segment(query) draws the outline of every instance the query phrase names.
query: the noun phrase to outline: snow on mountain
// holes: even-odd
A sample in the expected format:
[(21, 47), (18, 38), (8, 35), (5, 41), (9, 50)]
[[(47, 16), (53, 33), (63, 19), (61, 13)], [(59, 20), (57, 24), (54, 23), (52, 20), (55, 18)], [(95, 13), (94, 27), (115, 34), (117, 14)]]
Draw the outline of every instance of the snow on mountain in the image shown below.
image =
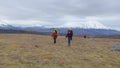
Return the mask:
[(76, 22), (72, 23), (66, 23), (58, 27), (72, 28), (83, 28), (87, 29), (91, 28), (96, 29), (109, 29), (109, 27), (105, 26), (102, 24), (98, 22)]
[(7, 27), (8, 25), (9, 24), (1, 23), (0, 22), (0, 27)]
[[(29, 26), (31, 25), (27, 26), (24, 26), (26, 28), (27, 27), (31, 27), (36, 28), (34, 27), (41, 28), (77, 28), (90, 29), (90, 28), (93, 29), (112, 29), (108, 27), (103, 25), (104, 24), (102, 24), (98, 22), (95, 22), (91, 21), (93, 22), (90, 21), (88, 22), (69, 22), (59, 26), (47, 26), (37, 25), (33, 25)], [(3, 23), (0, 23), (0, 28), (8, 28), (6, 29), (16, 27), (21, 27), (19, 28), (24, 27), (22, 25), (20, 26), (16, 26)]]
[[(120, 31), (112, 30), (111, 30), (107, 27), (100, 23), (96, 22), (97, 23), (93, 22), (94, 23), (90, 22), (80, 23), (74, 22), (76, 23), (66, 23), (60, 26), (50, 26), (52, 27), (48, 26), (43, 26), (39, 25), (31, 26), (27, 26), (22, 28), (22, 26), (19, 26), (15, 27), (17, 26), (1, 23), (0, 24), (0, 30), (10, 30), (7, 32), (11, 33), (9, 32), (16, 32), (14, 33), (18, 32), (19, 33), (20, 32), (31, 31), (43, 34), (51, 34), (51, 33), (54, 29), (54, 27), (58, 28), (60, 36), (61, 35), (65, 35), (67, 30), (69, 29), (67, 28), (72, 28), (73, 32), (74, 30), (74, 35), (86, 35), (97, 36), (101, 36), (106, 35), (104, 36), (115, 35), (120, 35)], [(18, 31), (13, 31), (16, 30)], [(21, 31), (22, 30), (24, 31)]]
[(16, 29), (14, 26), (4, 23), (0, 23), (0, 29)]

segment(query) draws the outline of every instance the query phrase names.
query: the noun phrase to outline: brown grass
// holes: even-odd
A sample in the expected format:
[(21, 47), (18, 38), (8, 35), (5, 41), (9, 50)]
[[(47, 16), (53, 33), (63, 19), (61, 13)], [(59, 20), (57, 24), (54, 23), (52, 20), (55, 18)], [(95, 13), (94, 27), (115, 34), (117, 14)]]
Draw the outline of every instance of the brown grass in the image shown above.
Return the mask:
[(89, 38), (85, 39), (77, 37), (74, 37), (72, 42), (72, 46), (70, 47), (67, 46), (67, 41), (64, 36), (59, 36), (57, 40), (57, 44), (55, 45), (54, 45), (51, 37), (49, 36), (38, 35), (26, 34), (0, 34), (0, 68), (120, 68), (120, 52), (114, 51), (112, 50), (112, 46), (116, 44), (120, 44), (120, 39), (114, 39), (96, 38)]

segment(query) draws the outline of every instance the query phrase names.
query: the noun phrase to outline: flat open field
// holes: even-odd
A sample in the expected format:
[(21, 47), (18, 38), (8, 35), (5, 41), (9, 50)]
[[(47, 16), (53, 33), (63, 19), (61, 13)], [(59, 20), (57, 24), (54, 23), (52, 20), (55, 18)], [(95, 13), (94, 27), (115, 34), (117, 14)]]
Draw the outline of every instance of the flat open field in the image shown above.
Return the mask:
[(112, 46), (116, 44), (119, 44), (120, 46), (120, 39), (116, 39), (100, 38), (86, 38), (86, 39), (78, 37), (73, 37), (72, 46), (70, 47), (67, 46), (67, 41), (65, 37), (61, 36), (59, 36), (57, 40), (57, 44), (55, 45), (51, 42), (53, 42), (51, 37), (49, 36), (41, 35), (23, 34), (0, 34), (0, 68), (120, 68), (120, 52), (112, 50)]

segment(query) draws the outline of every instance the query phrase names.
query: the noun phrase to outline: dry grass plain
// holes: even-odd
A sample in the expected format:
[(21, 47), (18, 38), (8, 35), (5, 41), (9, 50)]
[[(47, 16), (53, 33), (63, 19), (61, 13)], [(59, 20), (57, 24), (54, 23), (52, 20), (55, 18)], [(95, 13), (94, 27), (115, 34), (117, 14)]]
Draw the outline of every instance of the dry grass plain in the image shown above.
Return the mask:
[(72, 46), (70, 47), (67, 46), (67, 42), (64, 36), (59, 36), (57, 40), (57, 44), (55, 46), (52, 42), (52, 38), (49, 36), (40, 35), (26, 34), (0, 34), (0, 68), (120, 68), (120, 52), (112, 50), (112, 46), (116, 44), (120, 44), (120, 39), (116, 39), (100, 38), (88, 38), (86, 39), (78, 37), (73, 37)]

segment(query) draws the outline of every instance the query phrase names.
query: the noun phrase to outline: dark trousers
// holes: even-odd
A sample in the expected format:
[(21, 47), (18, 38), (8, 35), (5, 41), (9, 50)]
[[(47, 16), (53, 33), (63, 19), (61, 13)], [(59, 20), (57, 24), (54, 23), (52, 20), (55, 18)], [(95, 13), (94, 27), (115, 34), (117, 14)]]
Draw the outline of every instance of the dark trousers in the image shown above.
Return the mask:
[(68, 39), (68, 46), (72, 45), (71, 44), (71, 40), (72, 40), (69, 36)]
[(55, 45), (56, 43), (56, 38), (53, 38), (54, 42)]

